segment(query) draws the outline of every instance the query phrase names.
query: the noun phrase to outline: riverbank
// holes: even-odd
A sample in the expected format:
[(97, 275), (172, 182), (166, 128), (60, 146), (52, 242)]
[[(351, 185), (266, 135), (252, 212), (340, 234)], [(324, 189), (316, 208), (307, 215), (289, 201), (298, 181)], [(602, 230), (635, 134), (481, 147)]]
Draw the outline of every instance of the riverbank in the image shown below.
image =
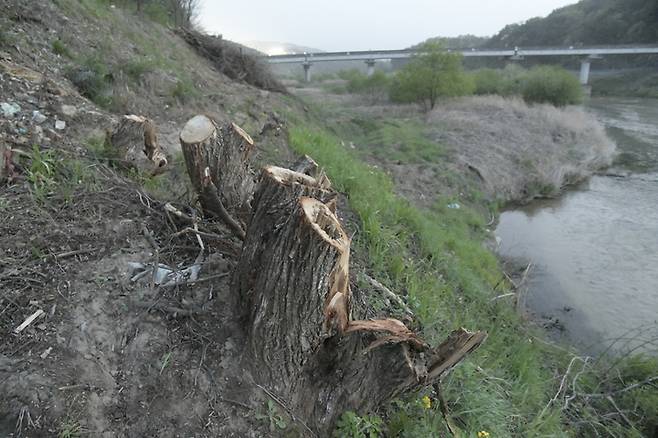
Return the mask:
[[(451, 418), (462, 426), (467, 437), (480, 428), (498, 436), (589, 436), (593, 434), (616, 436), (638, 436), (651, 433), (658, 422), (653, 413), (656, 397), (650, 390), (628, 391), (610, 401), (598, 395), (623, 389), (631, 382), (639, 383), (651, 377), (656, 364), (652, 360), (585, 357), (570, 348), (553, 345), (539, 328), (519, 315), (514, 304), (518, 292), (483, 243), (494, 239), (487, 223), (500, 204), (483, 191), (480, 176), (455, 164), (456, 148), (433, 141), (421, 112), (407, 106), (367, 105), (354, 96), (327, 96), (317, 90), (301, 90), (309, 110), (310, 118), (294, 121), (290, 145), (297, 151), (313, 155), (327, 170), (330, 177), (346, 195), (361, 224), (354, 238), (357, 253), (366, 252), (371, 263), (366, 269), (400, 292), (416, 313), (428, 340), (455, 325), (488, 330), (490, 336), (482, 350), (445, 382), (444, 392), (450, 400)], [(438, 425), (419, 412), (416, 399), (404, 399), (384, 413), (391, 430), (436, 431)], [(617, 405), (634, 411), (633, 424), (627, 424), (619, 415)], [(556, 401), (569, 398), (567, 406)], [(464, 136), (480, 134), (466, 130)]]
[(577, 345), (581, 351), (594, 355), (609, 349), (623, 355), (630, 349), (658, 356), (658, 324), (655, 313), (658, 303), (654, 288), (658, 262), (658, 219), (654, 205), (658, 195), (658, 130), (653, 123), (658, 113), (658, 100), (629, 98), (619, 99), (593, 98), (586, 108), (604, 124), (618, 146), (618, 155), (612, 168), (567, 192), (558, 199), (540, 201), (503, 212), (496, 233), (500, 241), (499, 254), (507, 259), (517, 260), (522, 265), (532, 262), (533, 268), (528, 278), (527, 309), (549, 328), (555, 337)]
[(414, 105), (394, 105), (386, 102), (368, 101), (359, 96), (329, 93), (325, 88), (297, 88), (296, 93), (308, 101), (310, 106), (316, 106), (328, 128), (335, 133), (364, 160), (385, 170), (393, 178), (396, 192), (420, 206), (429, 207), (440, 199), (497, 207), (514, 203), (526, 203), (536, 198), (557, 196), (567, 187), (578, 183), (612, 163), (615, 156), (615, 144), (607, 135), (602, 124), (581, 107), (556, 108), (549, 105), (528, 105), (519, 99), (485, 96), (469, 97), (440, 102), (432, 112), (426, 113)]

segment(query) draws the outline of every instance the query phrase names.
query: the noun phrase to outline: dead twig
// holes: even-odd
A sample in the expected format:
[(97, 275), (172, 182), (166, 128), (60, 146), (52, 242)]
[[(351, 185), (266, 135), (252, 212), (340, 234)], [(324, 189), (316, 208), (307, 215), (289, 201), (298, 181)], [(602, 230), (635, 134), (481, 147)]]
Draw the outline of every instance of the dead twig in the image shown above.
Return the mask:
[(555, 395), (551, 398), (546, 406), (542, 410), (538, 417), (538, 418), (542, 418), (551, 405), (556, 402), (565, 389), (567, 379), (570, 373), (573, 366), (577, 360), (581, 361), (585, 364), (589, 361), (590, 357), (583, 358), (579, 356), (574, 356), (571, 360), (564, 375), (563, 376), (558, 390)]
[(288, 414), (293, 421), (298, 423), (302, 425), (313, 437), (317, 438), (317, 434), (311, 429), (310, 429), (308, 425), (300, 419), (297, 418), (284, 402), (271, 392), (264, 387), (254, 382), (254, 384), (269, 396), (273, 400), (283, 408)]
[(365, 279), (374, 287), (384, 294), (387, 298), (391, 299), (397, 303), (404, 311), (410, 315), (414, 315), (411, 309), (407, 305), (400, 297), (385, 286), (373, 278), (366, 274), (364, 274)]
[(39, 309), (32, 314), (20, 325), (15, 329), (14, 330), (14, 334), (18, 334), (24, 330), (27, 327), (35, 320), (39, 317), (44, 314), (43, 310)]
[(219, 274), (206, 277), (192, 281), (185, 281), (168, 284), (159, 286), (161, 288), (168, 288), (180, 286), (191, 286), (196, 284), (205, 282), (210, 281), (216, 279), (223, 278), (231, 274), (227, 272), (225, 273)]

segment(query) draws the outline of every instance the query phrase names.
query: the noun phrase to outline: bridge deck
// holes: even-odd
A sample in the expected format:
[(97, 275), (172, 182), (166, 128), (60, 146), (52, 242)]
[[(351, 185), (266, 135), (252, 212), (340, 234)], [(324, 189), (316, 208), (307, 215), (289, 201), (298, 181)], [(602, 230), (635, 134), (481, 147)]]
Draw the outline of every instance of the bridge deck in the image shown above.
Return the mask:
[[(606, 47), (576, 47), (562, 48), (492, 49), (450, 50), (449, 51), (460, 53), (465, 57), (509, 57), (518, 56), (522, 57), (541, 56), (580, 56), (627, 55), (658, 54), (658, 46), (610, 46)], [(267, 61), (272, 64), (316, 62), (373, 60), (394, 59), (403, 59), (412, 57), (418, 52), (411, 50), (382, 50), (376, 51), (334, 52), (321, 52), (313, 53), (266, 56)]]

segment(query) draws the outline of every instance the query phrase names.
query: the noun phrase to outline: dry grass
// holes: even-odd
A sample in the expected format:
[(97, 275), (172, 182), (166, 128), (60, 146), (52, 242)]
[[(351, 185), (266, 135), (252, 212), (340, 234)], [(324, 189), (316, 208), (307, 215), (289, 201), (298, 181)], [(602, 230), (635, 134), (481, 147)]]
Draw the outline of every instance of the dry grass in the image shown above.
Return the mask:
[(615, 151), (615, 145), (606, 135), (604, 128), (595, 118), (580, 107), (569, 107), (560, 109), (547, 105), (529, 106), (519, 99), (509, 99), (493, 96), (460, 99), (442, 104), (428, 116), (433, 138), (450, 147), (458, 163), (477, 173), (483, 180), (487, 191), (504, 201), (528, 200), (537, 196), (551, 196), (557, 194), (563, 187), (580, 181), (599, 169), (611, 164)]
[(260, 60), (252, 51), (244, 47), (221, 38), (180, 27), (176, 32), (202, 56), (210, 60), (219, 71), (232, 79), (243, 82), (265, 90), (285, 92), (285, 87), (274, 76), (269, 69), (268, 65)]

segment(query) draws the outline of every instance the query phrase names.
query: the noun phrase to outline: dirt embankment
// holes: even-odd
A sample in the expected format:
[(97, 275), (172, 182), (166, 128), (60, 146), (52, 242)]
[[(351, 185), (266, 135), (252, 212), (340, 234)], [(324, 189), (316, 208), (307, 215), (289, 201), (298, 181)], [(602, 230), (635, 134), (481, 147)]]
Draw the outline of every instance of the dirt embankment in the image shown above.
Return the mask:
[[(182, 208), (192, 203), (176, 154), (181, 123), (196, 114), (207, 112), (240, 124), (256, 139), (258, 159), (277, 157), (279, 163), (287, 158), (284, 128), (274, 109), (295, 106), (282, 95), (230, 80), (169, 30), (102, 2), (28, 2), (0, 0), (0, 151), (13, 150), (14, 168), (8, 170), (10, 181), (0, 183), (0, 431), (0, 436), (178, 436), (182, 433), (191, 436), (265, 436), (270, 425), (254, 418), (254, 413), (265, 413), (263, 392), (246, 380), (239, 365), (231, 361), (242, 344), (227, 302), (228, 277), (236, 252), (223, 241), (203, 238), (206, 250), (200, 263), (198, 239), (176, 227), (164, 213), (163, 201), (170, 201)], [(96, 147), (123, 112), (140, 114), (156, 120), (160, 145), (168, 151), (172, 170), (154, 178), (126, 174), (111, 166)], [(158, 284), (150, 275), (141, 275), (137, 263), (149, 266), (163, 264), (179, 272), (190, 266), (201, 266), (198, 276), (205, 280), (191, 286)], [(81, 70), (101, 81), (102, 93), (97, 103), (83, 96), (69, 72)], [(27, 318), (39, 311), (38, 318), (18, 330)]]

